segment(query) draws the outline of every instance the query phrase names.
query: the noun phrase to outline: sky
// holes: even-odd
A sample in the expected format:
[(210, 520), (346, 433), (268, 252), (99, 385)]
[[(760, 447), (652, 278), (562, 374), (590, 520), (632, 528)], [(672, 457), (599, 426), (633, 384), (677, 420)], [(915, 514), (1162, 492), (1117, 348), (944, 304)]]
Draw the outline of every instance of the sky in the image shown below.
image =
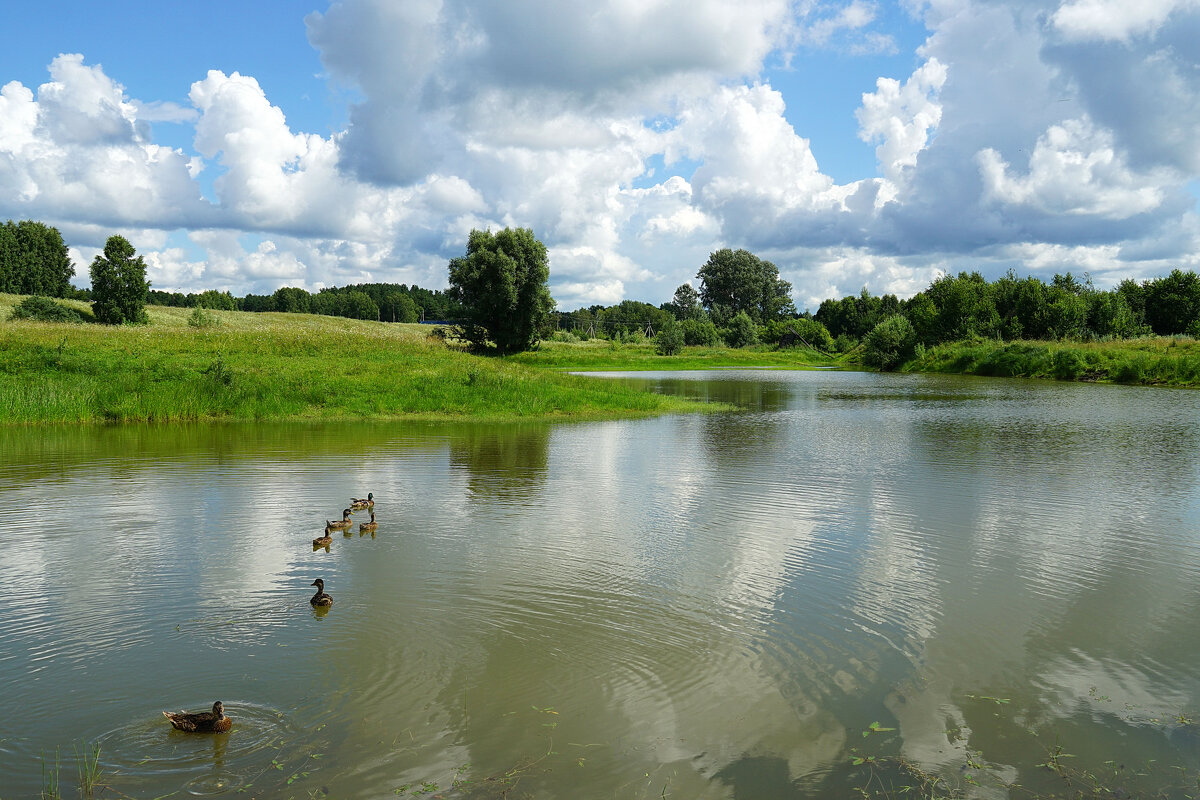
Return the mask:
[(1087, 273), (1099, 288), (1197, 267), (1200, 235), (1200, 0), (422, 0), (375, 0), (171, 3), (52, 1), (8, 7), (0, 47), (0, 219), (36, 219), (58, 227), (71, 249), (78, 286), (88, 286), (88, 266), (109, 235), (122, 234), (144, 255), (153, 289), (265, 294), (285, 285), (310, 289), (372, 281), (446, 288), (448, 259), (463, 255), (470, 229), (529, 227), (550, 251), (550, 290), (563, 310), (630, 299), (662, 304), (719, 248), (745, 248), (777, 265), (800, 310), (862, 290), (910, 297), (943, 273), (977, 269), (987, 277)]

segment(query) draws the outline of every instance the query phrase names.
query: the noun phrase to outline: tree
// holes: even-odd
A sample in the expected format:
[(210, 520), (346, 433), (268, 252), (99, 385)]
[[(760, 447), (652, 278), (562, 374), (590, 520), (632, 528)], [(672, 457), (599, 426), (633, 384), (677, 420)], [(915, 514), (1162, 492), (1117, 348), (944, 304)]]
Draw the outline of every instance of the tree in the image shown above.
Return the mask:
[(147, 321), (145, 306), (150, 283), (145, 280), (146, 269), (143, 258), (135, 255), (135, 248), (123, 236), (115, 235), (107, 239), (102, 256), (97, 254), (90, 267), (93, 296), (93, 313), (98, 321), (110, 324), (143, 323)]
[(705, 308), (711, 311), (716, 306), (725, 306), (733, 316), (740, 312), (746, 312), (754, 322), (761, 323), (786, 316), (794, 316), (795, 309), (790, 298), (791, 284), (779, 278), (777, 267), (771, 262), (762, 260), (746, 250), (733, 251), (727, 248), (712, 253), (697, 275), (702, 281), (700, 298)]
[(685, 283), (677, 288), (668, 309), (678, 320), (698, 319), (703, 316), (700, 294), (690, 283)]
[(916, 342), (916, 334), (912, 325), (904, 316), (897, 314), (886, 318), (873, 328), (864, 339), (864, 362), (885, 371), (894, 369), (913, 355)]
[(1193, 271), (1184, 272), (1176, 268), (1168, 276), (1155, 279), (1145, 284), (1145, 319), (1156, 335), (1171, 335), (1183, 333), (1200, 317), (1200, 277)]
[(724, 333), (725, 340), (729, 346), (739, 348), (749, 346), (758, 343), (758, 336), (757, 327), (750, 316), (744, 311), (740, 311), (733, 317)]
[(549, 264), (545, 246), (527, 228), (505, 229), (498, 232), (472, 230), (469, 236), (466, 255), (452, 260), (449, 265), (450, 294), (464, 309), (465, 322), (460, 326), (462, 335), (477, 346), (483, 346), (489, 339), (502, 354), (530, 349), (543, 334), (554, 304), (548, 288)]
[(673, 319), (669, 319), (656, 334), (654, 339), (657, 353), (661, 355), (668, 356), (677, 354), (684, 346), (684, 334), (680, 323)]
[(275, 307), (277, 311), (295, 313), (310, 313), (311, 309), (312, 297), (305, 289), (296, 287), (281, 287), (274, 292)]
[(63, 297), (72, 289), (69, 280), (76, 272), (70, 259), (68, 249), (57, 229), (29, 219), (15, 224), (10, 220), (0, 227), (0, 291), (21, 294)]

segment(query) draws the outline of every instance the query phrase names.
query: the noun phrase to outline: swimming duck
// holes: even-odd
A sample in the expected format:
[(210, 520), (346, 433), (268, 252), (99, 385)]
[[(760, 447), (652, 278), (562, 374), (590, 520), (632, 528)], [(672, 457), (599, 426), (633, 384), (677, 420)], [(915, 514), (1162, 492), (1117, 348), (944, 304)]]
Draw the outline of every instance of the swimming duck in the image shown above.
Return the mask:
[(347, 508), (343, 510), (343, 518), (339, 521), (327, 521), (326, 528), (337, 529), (349, 528), (352, 524), (352, 520), (350, 519), (351, 509)]
[(332, 596), (324, 592), (324, 583), (323, 579), (318, 578), (310, 585), (317, 586), (317, 591), (310, 600), (310, 604), (316, 607), (324, 607), (331, 606), (333, 601)]
[(368, 522), (360, 523), (359, 530), (364, 532), (369, 531), (374, 532), (377, 528), (377, 523), (375, 519), (375, 513), (371, 510), (370, 517), (370, 521)]
[(313, 547), (319, 547), (328, 546), (332, 541), (330, 534), (331, 528), (327, 525), (324, 530), (324, 535), (313, 540)]
[(369, 492), (367, 498), (351, 498), (351, 508), (355, 510), (359, 510), (373, 508), (374, 503), (373, 498), (373, 493)]
[(226, 733), (231, 729), (232, 719), (224, 715), (222, 702), (218, 701), (213, 704), (212, 712), (187, 713), (182, 711), (173, 713), (164, 711), (163, 715), (167, 718), (175, 729), (190, 733)]

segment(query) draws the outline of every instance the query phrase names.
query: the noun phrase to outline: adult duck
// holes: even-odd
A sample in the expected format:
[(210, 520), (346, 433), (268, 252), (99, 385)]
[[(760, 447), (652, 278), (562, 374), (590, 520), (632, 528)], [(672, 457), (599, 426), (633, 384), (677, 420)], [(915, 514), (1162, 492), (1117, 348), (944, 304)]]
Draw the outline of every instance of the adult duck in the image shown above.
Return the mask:
[(373, 497), (373, 493), (369, 492), (367, 498), (351, 498), (351, 508), (355, 510), (362, 510), (372, 508), (374, 504)]
[(222, 702), (218, 701), (213, 704), (211, 712), (188, 713), (183, 711), (177, 712), (162, 712), (175, 729), (190, 733), (226, 733), (231, 729), (232, 719), (224, 715)]
[(339, 521), (331, 521), (327, 520), (326, 527), (332, 529), (341, 529), (350, 528), (352, 525), (352, 520), (350, 519), (351, 509), (347, 508), (343, 512), (343, 518)]
[(324, 530), (324, 535), (313, 540), (313, 547), (322, 547), (330, 545), (332, 541), (330, 534), (331, 528), (327, 525)]
[(311, 585), (317, 587), (317, 591), (310, 600), (310, 604), (315, 607), (327, 607), (332, 605), (333, 600), (332, 596), (324, 592), (324, 583), (323, 579), (317, 578)]
[(368, 522), (360, 523), (359, 528), (360, 532), (374, 532), (377, 528), (377, 523), (375, 517), (375, 513), (371, 510), (370, 517), (370, 521)]

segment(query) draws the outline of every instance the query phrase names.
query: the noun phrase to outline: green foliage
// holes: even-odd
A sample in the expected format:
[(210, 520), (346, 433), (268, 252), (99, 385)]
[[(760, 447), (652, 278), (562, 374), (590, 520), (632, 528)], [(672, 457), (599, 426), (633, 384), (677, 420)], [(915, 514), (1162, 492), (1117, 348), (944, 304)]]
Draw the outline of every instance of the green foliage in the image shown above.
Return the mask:
[(113, 235), (107, 241), (102, 255), (97, 255), (90, 266), (93, 296), (93, 312), (98, 321), (108, 324), (143, 323), (147, 321), (145, 307), (149, 284), (145, 278), (146, 269), (143, 258), (135, 255), (135, 249), (123, 236)]
[(1061, 349), (1054, 352), (1052, 359), (1052, 370), (1055, 377), (1061, 380), (1076, 380), (1086, 372), (1086, 362), (1080, 353), (1071, 349)]
[(312, 313), (312, 297), (306, 290), (296, 287), (281, 287), (274, 292), (275, 311), (294, 313)]
[(1145, 283), (1145, 321), (1157, 335), (1169, 335), (1183, 333), (1200, 317), (1200, 277), (1194, 272), (1185, 272), (1175, 269), (1168, 276)]
[(78, 323), (83, 322), (83, 317), (77, 310), (64, 306), (45, 296), (34, 295), (25, 298), (13, 309), (10, 319), (17, 320), (33, 320), (40, 321)]
[(859, 346), (859, 341), (852, 336), (845, 334), (839, 334), (834, 341), (834, 348), (837, 353), (847, 353)]
[(739, 348), (751, 346), (758, 342), (758, 330), (753, 320), (746, 311), (739, 311), (731, 320), (724, 332), (724, 339), (729, 346)]
[(197, 305), (189, 316), (187, 321), (189, 326), (196, 328), (209, 328), (218, 326), (220, 323), (219, 319), (213, 314), (205, 310), (204, 306)]
[(681, 325), (674, 320), (670, 320), (662, 325), (655, 337), (656, 350), (658, 354), (668, 356), (675, 355), (681, 351), (685, 343), (684, 335)]
[(646, 303), (630, 300), (625, 300), (614, 306), (599, 309), (596, 316), (600, 327), (607, 336), (621, 341), (634, 341), (634, 336), (644, 336), (648, 324), (655, 332), (673, 319), (669, 312)]
[(717, 328), (712, 321), (706, 318), (699, 318), (695, 319), (685, 319), (679, 323), (684, 337), (685, 346), (715, 347), (721, 343), (721, 336)]
[[(722, 306), (732, 315), (742, 312), (747, 313), (753, 322), (759, 323), (794, 315), (795, 309), (790, 298), (791, 284), (779, 278), (778, 269), (772, 262), (762, 260), (746, 250), (733, 251), (727, 248), (712, 253), (697, 275), (701, 281), (700, 300), (711, 313), (717, 306)], [(714, 319), (717, 325), (722, 325), (723, 320)]]
[(915, 331), (911, 323), (903, 315), (895, 314), (881, 321), (864, 339), (864, 362), (885, 371), (895, 369), (912, 356), (917, 341)]
[(420, 312), (415, 302), (410, 295), (400, 292), (389, 292), (386, 297), (384, 304), (380, 304), (380, 312), (383, 319), (401, 323), (414, 323), (420, 321)]
[(216, 310), (237, 310), (237, 303), (228, 291), (222, 292), (214, 290), (207, 290), (200, 293), (187, 296), (187, 305), (191, 307), (201, 307)]
[(15, 223), (10, 220), (0, 226), (0, 292), (57, 297), (66, 297), (73, 289), (68, 280), (76, 273), (69, 256), (68, 249), (57, 229), (36, 221), (26, 220)]
[[(824, 352), (833, 352), (835, 347), (833, 338), (823, 324), (811, 318), (801, 317), (793, 320), (771, 322), (764, 326), (763, 341), (773, 344), (782, 344), (785, 340), (788, 346), (808, 346)], [(790, 333), (791, 337), (786, 336)]]
[(462, 326), (462, 337), (479, 347), (490, 340), (502, 354), (529, 350), (545, 331), (554, 303), (548, 290), (549, 267), (546, 249), (529, 228), (505, 229), (497, 233), (473, 230), (470, 234), (465, 257), (453, 259), (449, 266), (450, 295), (463, 306), (466, 320)]
[(705, 315), (702, 307), (700, 294), (689, 282), (679, 286), (674, 293), (672, 301), (668, 304), (666, 309), (680, 321), (700, 319)]

